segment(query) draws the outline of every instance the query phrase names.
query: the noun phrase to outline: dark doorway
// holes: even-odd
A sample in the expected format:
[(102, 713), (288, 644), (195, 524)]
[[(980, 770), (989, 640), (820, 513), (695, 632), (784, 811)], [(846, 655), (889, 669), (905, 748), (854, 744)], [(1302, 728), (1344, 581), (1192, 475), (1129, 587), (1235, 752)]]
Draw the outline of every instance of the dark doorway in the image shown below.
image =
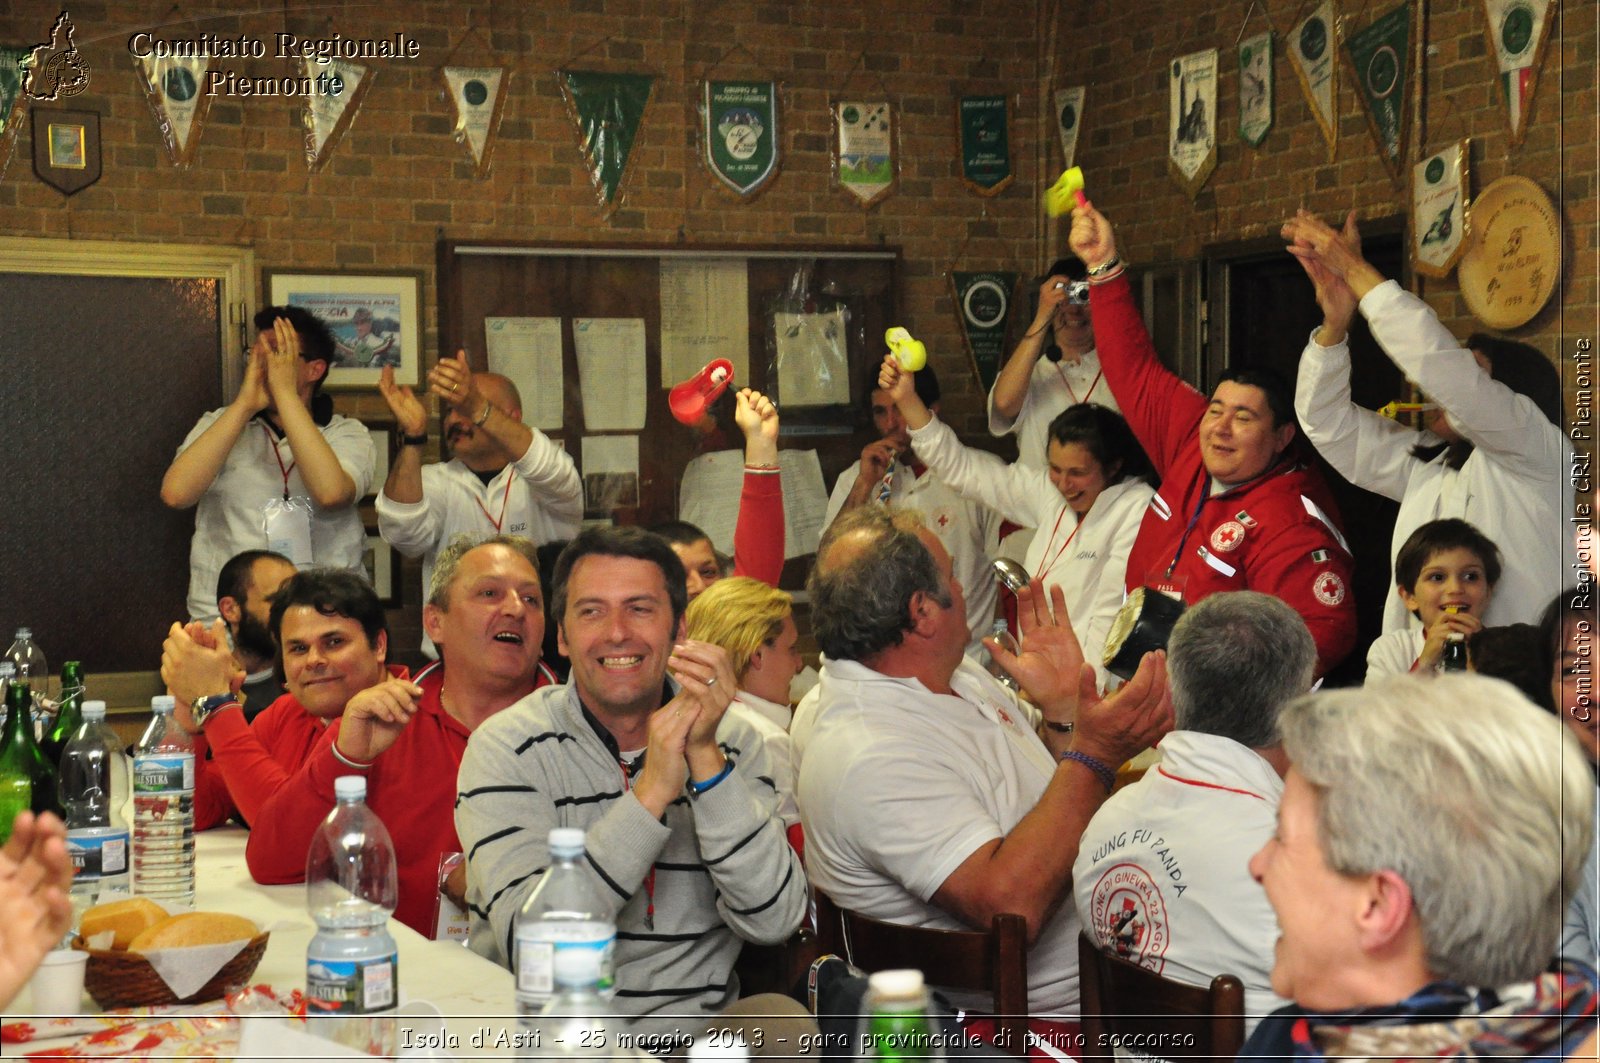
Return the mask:
[[(1210, 312), (1208, 361), (1213, 377), (1223, 366), (1268, 366), (1293, 383), (1305, 341), (1322, 318), (1310, 284), (1298, 262), (1284, 251), (1281, 240), (1270, 239), (1208, 248), (1206, 254)], [(1307, 445), (1336, 498), (1355, 563), (1354, 586), (1360, 629), (1356, 650), (1326, 678), (1327, 686), (1359, 685), (1365, 676), (1365, 649), (1380, 632), (1384, 601), (1393, 591), (1390, 564), (1390, 544), (1398, 503), (1349, 484)], [(1401, 373), (1379, 348), (1358, 313), (1351, 335), (1352, 395), (1354, 402), (1371, 410), (1408, 395), (1408, 387)], [(1363, 252), (1383, 275), (1404, 280), (1404, 218), (1395, 218), (1363, 225)]]

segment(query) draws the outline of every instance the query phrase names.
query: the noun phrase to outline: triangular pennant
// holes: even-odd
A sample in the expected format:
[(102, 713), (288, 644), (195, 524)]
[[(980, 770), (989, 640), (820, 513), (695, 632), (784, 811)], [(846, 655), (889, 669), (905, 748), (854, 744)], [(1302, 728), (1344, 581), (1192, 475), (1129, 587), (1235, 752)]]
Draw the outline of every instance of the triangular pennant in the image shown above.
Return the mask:
[(856, 198), (862, 207), (872, 206), (890, 194), (896, 182), (894, 110), (888, 100), (840, 100), (833, 103), (835, 172), (837, 184)]
[(1275, 96), (1274, 79), (1274, 33), (1269, 30), (1241, 42), (1238, 48), (1240, 87), (1239, 137), (1247, 144), (1257, 148), (1264, 140), (1273, 125)]
[(775, 82), (727, 81), (707, 81), (703, 83), (702, 108), (702, 160), (720, 181), (739, 196), (748, 198), (760, 191), (778, 172), (780, 162), (778, 97)]
[(1336, 103), (1337, 97), (1337, 68), (1334, 40), (1335, 10), (1332, 0), (1325, 0), (1314, 11), (1292, 29), (1289, 39), (1289, 54), (1298, 79), (1327, 144), (1330, 162), (1335, 156), (1337, 149)]
[(1008, 104), (1006, 95), (961, 97), (958, 102), (959, 149), (963, 180), (967, 187), (981, 196), (990, 197), (997, 195), (1012, 182), (1013, 176), (1009, 151)]
[(1411, 197), (1412, 263), (1417, 272), (1427, 276), (1439, 278), (1449, 274), (1464, 250), (1466, 196), (1468, 189), (1469, 140), (1462, 140), (1446, 147), (1413, 167)]
[(1217, 112), (1218, 49), (1209, 49), (1178, 57), (1169, 66), (1169, 163), (1174, 177), (1193, 199), (1215, 168), (1217, 156), (1216, 118)]
[(311, 91), (306, 95), (302, 119), (305, 132), (304, 142), (308, 169), (312, 172), (320, 171), (350, 126), (372, 81), (372, 70), (364, 65), (340, 59), (324, 65), (309, 57), (302, 60), (305, 78), (309, 79)]
[(1346, 38), (1345, 49), (1382, 160), (1395, 181), (1401, 178), (1410, 109), (1408, 105), (1410, 81), (1409, 75), (1410, 5), (1403, 4), (1378, 18), (1366, 28)]
[(995, 271), (967, 272), (953, 270), (948, 273), (955, 305), (958, 310), (969, 356), (985, 392), (992, 387), (1006, 353), (1007, 325), (1018, 275), (1014, 272)]
[(649, 75), (578, 71), (558, 71), (558, 79), (569, 113), (577, 128), (580, 148), (586, 163), (604, 215), (608, 216), (618, 207), (617, 199), (639, 127), (650, 98), (654, 77)]
[(23, 65), (32, 52), (32, 48), (25, 45), (0, 45), (0, 177), (4, 176), (26, 109), (26, 97), (22, 87), (28, 70)]
[(1074, 165), (1075, 151), (1082, 122), (1086, 85), (1055, 90), (1054, 97), (1056, 118), (1065, 167), (1069, 168)]
[(1527, 121), (1536, 90), (1538, 72), (1548, 37), (1554, 0), (1483, 0), (1490, 54), (1494, 59), (1502, 97), (1505, 103), (1513, 146), (1522, 143), (1527, 131)]
[(185, 168), (193, 161), (212, 95), (203, 88), (211, 62), (209, 57), (158, 57), (151, 55), (134, 59), (146, 100), (154, 115), (171, 163), (177, 168)]
[(475, 176), (480, 178), (488, 176), (493, 148), (501, 118), (509, 80), (509, 73), (504, 67), (444, 67), (441, 72), (456, 114), (456, 120), (453, 133), (457, 141), (466, 145), (475, 163)]

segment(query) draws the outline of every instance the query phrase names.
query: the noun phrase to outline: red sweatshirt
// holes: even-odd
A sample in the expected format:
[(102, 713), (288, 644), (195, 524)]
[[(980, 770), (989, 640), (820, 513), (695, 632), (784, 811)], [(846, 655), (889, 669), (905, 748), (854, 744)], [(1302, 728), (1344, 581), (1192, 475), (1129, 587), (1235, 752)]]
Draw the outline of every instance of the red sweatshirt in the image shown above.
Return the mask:
[(1183, 599), (1191, 605), (1214, 592), (1247, 589), (1274, 595), (1293, 607), (1305, 620), (1318, 650), (1317, 676), (1323, 675), (1351, 651), (1358, 632), (1351, 587), (1352, 559), (1331, 519), (1335, 510), (1326, 485), (1316, 470), (1297, 464), (1288, 453), (1262, 477), (1211, 496), (1211, 480), (1204, 468), (1196, 430), (1210, 402), (1160, 363), (1123, 277), (1090, 288), (1096, 346), (1106, 380), (1129, 424), (1163, 481), (1143, 520), (1129, 557), (1126, 578), (1128, 590), (1145, 584), (1148, 574), (1170, 572), (1183, 586)]
[[(367, 779), (367, 804), (385, 824), (396, 848), (399, 888), (398, 919), (424, 936), (432, 939), (440, 856), (462, 851), (453, 822), (457, 772), (469, 738), (469, 729), (443, 710), (440, 697), (444, 678), (443, 662), (430, 665), (413, 680), (423, 688), (419, 709), (395, 741), (364, 774)], [(253, 879), (264, 884), (303, 882), (310, 839), (334, 805), (333, 781), (339, 776), (358, 773), (332, 755), (338, 724), (329, 727), (294, 776), (270, 800), (254, 824), (245, 854)], [(550, 674), (541, 665), (538, 687), (550, 683)]]
[(761, 471), (746, 469), (734, 537), (735, 574), (754, 578), (775, 587), (779, 581), (784, 563), (785, 547), (785, 531), (782, 486), (779, 470)]

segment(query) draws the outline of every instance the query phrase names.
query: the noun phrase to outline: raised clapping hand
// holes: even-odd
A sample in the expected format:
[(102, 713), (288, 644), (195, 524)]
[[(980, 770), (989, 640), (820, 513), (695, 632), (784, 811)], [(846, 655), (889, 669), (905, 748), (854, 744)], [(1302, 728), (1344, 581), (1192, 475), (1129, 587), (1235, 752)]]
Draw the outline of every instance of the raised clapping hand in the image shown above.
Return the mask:
[(0, 852), (0, 1008), (7, 1006), (32, 975), (46, 952), (58, 945), (71, 926), (72, 910), (68, 894), (73, 873), (65, 842), (65, 828), (59, 819), (48, 812), (37, 817), (24, 810), (13, 820), (11, 836)]
[(1047, 602), (1042, 583), (1034, 578), (1017, 596), (1019, 625), (1022, 636), (1020, 653), (1014, 655), (990, 637), (982, 641), (997, 663), (1020, 684), (1048, 721), (1063, 724), (1074, 723), (1080, 704), (1095, 697), (1096, 677), (1094, 669), (1086, 664), (1079, 642), (1070, 622), (1062, 587), (1052, 586)]
[(388, 405), (402, 434), (413, 437), (422, 435), (427, 431), (428, 414), (423, 402), (417, 398), (411, 386), (396, 386), (394, 368), (385, 365), (381, 371), (378, 386), (380, 393)]
[(1281, 228), (1281, 235), (1289, 244), (1288, 250), (1303, 262), (1314, 260), (1330, 275), (1345, 281), (1357, 301), (1382, 281), (1382, 276), (1362, 257), (1359, 233), (1353, 211), (1348, 215), (1342, 231), (1337, 231), (1314, 215), (1302, 209)]
[(477, 390), (465, 350), (461, 349), (454, 358), (442, 358), (428, 373), (430, 392), (442, 401), (470, 419), (481, 413), (481, 407), (486, 401)]
[(266, 361), (270, 348), (265, 339), (259, 335), (256, 343), (250, 348), (243, 379), (235, 401), (250, 417), (264, 409), (271, 403), (266, 384)]
[(722, 755), (714, 736), (738, 685), (723, 648), (707, 643), (685, 640), (675, 645), (668, 662), (669, 671), (681, 686), (680, 693), (651, 715), (644, 767), (634, 785), (639, 802), (658, 817), (683, 793), (685, 783), (694, 777), (703, 780), (715, 775), (722, 765)]
[(346, 757), (361, 764), (370, 764), (391, 746), (418, 710), (422, 689), (407, 680), (391, 677), (383, 682), (359, 692), (349, 700), (340, 719), (337, 748)]
[(273, 323), (273, 340), (265, 354), (265, 374), (266, 388), (274, 403), (281, 404), (290, 399), (297, 399), (300, 373), (300, 339), (292, 324), (286, 318), (276, 318)]
[(1111, 223), (1093, 207), (1092, 203), (1086, 200), (1074, 211), (1069, 235), (1069, 247), (1092, 270), (1118, 257)]
[(237, 693), (246, 677), (228, 648), (225, 623), (218, 618), (209, 629), (196, 621), (186, 625), (173, 624), (163, 644), (160, 675), (168, 691), (176, 700), (175, 718), (189, 734), (199, 734), (190, 706), (195, 699), (229, 691)]
[(1089, 755), (1114, 768), (1143, 750), (1155, 746), (1174, 726), (1172, 703), (1164, 650), (1145, 653), (1134, 676), (1118, 690), (1102, 699), (1089, 697), (1080, 701), (1073, 745), (1073, 749)]
[[(1315, 243), (1308, 234), (1314, 225), (1322, 227), (1321, 221), (1301, 210), (1283, 225), (1280, 233), (1288, 243), (1287, 249), (1298, 261), (1312, 282), (1317, 303), (1324, 313), (1324, 328), (1328, 334), (1317, 338), (1326, 346), (1343, 338), (1356, 311), (1358, 300), (1341, 270), (1337, 270), (1315, 250)], [(1356, 258), (1360, 257), (1360, 238), (1355, 213), (1352, 209), (1345, 220), (1340, 242), (1345, 249), (1352, 249)], [(1333, 258), (1342, 260), (1342, 254), (1335, 254)], [(1332, 248), (1324, 241), (1324, 246)]]

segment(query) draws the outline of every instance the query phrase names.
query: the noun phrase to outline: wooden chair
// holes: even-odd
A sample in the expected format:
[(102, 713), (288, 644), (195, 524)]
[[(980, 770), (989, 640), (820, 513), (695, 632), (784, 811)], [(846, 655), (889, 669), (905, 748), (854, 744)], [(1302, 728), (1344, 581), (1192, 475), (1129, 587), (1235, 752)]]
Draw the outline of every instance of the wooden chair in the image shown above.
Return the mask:
[(913, 968), (921, 970), (930, 984), (993, 993), (997, 1043), (1016, 1057), (1027, 1056), (1028, 995), (1026, 922), (1019, 914), (996, 914), (989, 931), (953, 931), (897, 925), (839, 908), (821, 890), (815, 891), (818, 940), (822, 954), (836, 953), (867, 972), (890, 969)]
[(1205, 988), (1175, 982), (1099, 948), (1083, 932), (1079, 936), (1081, 1021), (1084, 1040), (1082, 1063), (1116, 1059), (1111, 1037), (1132, 1035), (1140, 1038), (1128, 1047), (1135, 1053), (1162, 1058), (1235, 1060), (1244, 1040), (1244, 993), (1241, 981), (1233, 975), (1219, 975)]

